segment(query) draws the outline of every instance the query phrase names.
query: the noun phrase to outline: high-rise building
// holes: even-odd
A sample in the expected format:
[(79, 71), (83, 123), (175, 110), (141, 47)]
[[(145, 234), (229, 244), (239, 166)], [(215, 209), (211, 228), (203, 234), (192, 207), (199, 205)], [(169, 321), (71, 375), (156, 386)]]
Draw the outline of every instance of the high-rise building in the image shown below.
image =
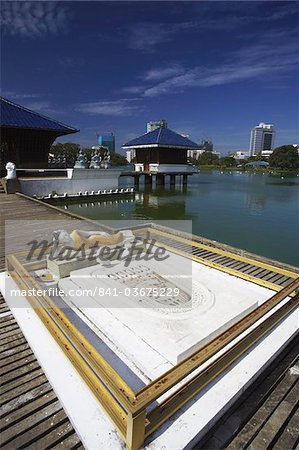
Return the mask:
[(107, 133), (101, 134), (97, 133), (98, 144), (103, 147), (107, 147), (109, 150), (109, 152), (115, 152), (115, 136), (113, 132), (109, 132), (111, 133)]
[(274, 127), (270, 124), (260, 123), (258, 126), (254, 127), (251, 131), (250, 145), (249, 150), (249, 155), (252, 156), (260, 153), (265, 156), (269, 156), (272, 152), (273, 148), (275, 133)]
[(155, 130), (156, 129), (161, 127), (166, 128), (167, 128), (168, 125), (166, 120), (163, 119), (159, 121), (151, 121), (147, 122), (147, 129), (146, 127), (147, 133), (148, 133)]
[(205, 140), (203, 139), (199, 145), (199, 146), (201, 150), (213, 152), (213, 142), (210, 140)]

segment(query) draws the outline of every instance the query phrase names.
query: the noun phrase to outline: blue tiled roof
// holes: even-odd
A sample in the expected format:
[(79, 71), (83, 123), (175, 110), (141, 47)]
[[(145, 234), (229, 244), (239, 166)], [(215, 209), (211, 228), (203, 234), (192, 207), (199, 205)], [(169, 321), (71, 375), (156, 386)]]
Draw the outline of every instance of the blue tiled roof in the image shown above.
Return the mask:
[(57, 121), (49, 118), (38, 113), (28, 109), (2, 97), (0, 97), (1, 114), (0, 115), (0, 126), (7, 127), (25, 128), (32, 129), (51, 130), (61, 134), (75, 133), (79, 130)]
[(194, 142), (167, 128), (161, 127), (152, 131), (130, 141), (123, 146), (124, 148), (127, 147), (150, 146), (156, 144), (163, 146), (182, 147), (190, 149), (192, 148), (197, 149), (199, 145)]

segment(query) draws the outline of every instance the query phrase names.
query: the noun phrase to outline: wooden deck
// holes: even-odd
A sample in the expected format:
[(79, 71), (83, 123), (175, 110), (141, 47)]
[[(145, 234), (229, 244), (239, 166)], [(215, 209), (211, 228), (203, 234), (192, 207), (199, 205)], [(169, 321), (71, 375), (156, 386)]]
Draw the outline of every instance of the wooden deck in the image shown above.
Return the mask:
[[(233, 248), (229, 246), (194, 236), (192, 242), (185, 237), (180, 233), (174, 235), (155, 228), (150, 230), (150, 238), (155, 240), (172, 251), (192, 259), (209, 267), (217, 269), (226, 273), (276, 291), (280, 290), (291, 282), (291, 281), (299, 276), (299, 269), (280, 262), (273, 262), (267, 258), (259, 257), (248, 252)], [(146, 232), (141, 231), (139, 235), (145, 237)]]
[[(41, 450), (51, 448), (75, 449), (84, 447), (72, 426), (64, 410), (18, 325), (1, 295), (0, 300), (0, 333), (1, 351), (0, 355), (1, 393), (1, 414), (0, 418), (1, 440), (1, 448), (6, 449), (28, 448)], [(53, 226), (53, 220), (57, 221), (57, 228), (73, 229), (76, 219), (45, 205), (29, 200), (18, 195), (6, 195), (0, 192), (0, 208), (1, 212), (0, 235), (0, 271), (5, 270), (5, 249), (7, 253), (24, 250), (27, 244), (33, 238), (51, 238)], [(90, 223), (86, 222), (84, 228), (93, 228)], [(33, 229), (31, 220), (35, 220)]]
[[(60, 447), (66, 449), (83, 447), (53, 390), (2, 296), (0, 302), (0, 322), (2, 394), (1, 404), (2, 408), (1, 422), (2, 434), (2, 446), (6, 449), (24, 448), (41, 449)], [(32, 239), (51, 239), (54, 220), (56, 229), (64, 228), (70, 231), (75, 228), (88, 229), (96, 229), (96, 222), (83, 219), (78, 226), (79, 218), (56, 208), (18, 195), (5, 195), (0, 193), (1, 222), (0, 227), (0, 270), (5, 270), (5, 253), (12, 253), (23, 250)], [(266, 442), (281, 444), (277, 449), (289, 450), (297, 443), (298, 407), (297, 401), (298, 379), (294, 374), (289, 376), (285, 368), (285, 376), (277, 375), (272, 377), (272, 384), (268, 386), (268, 391), (274, 392), (274, 398), (281, 398), (276, 405), (274, 419), (270, 419), (271, 413), (260, 422), (258, 428), (254, 425), (259, 417), (259, 404), (254, 405), (252, 414), (245, 416), (247, 421), (238, 429), (238, 433), (232, 432), (225, 445), (232, 450), (243, 448), (255, 450), (273, 448), (262, 444)], [(297, 276), (298, 270), (285, 264), (280, 263), (272, 265), (266, 258), (260, 258), (245, 252), (235, 251), (229, 247), (199, 238), (194, 238), (191, 248), (191, 254), (196, 261), (203, 262), (207, 265), (275, 290), (279, 290)], [(157, 229), (152, 236), (179, 253), (190, 252), (184, 237), (164, 235)], [(284, 442), (292, 443), (290, 447), (282, 447)], [(249, 405), (249, 400), (244, 400), (244, 406)], [(204, 446), (195, 448), (217, 448)], [(274, 402), (270, 398), (269, 405)]]
[(294, 450), (298, 448), (299, 440), (299, 340), (297, 336), (282, 353), (253, 384), (238, 401), (213, 428), (202, 441), (195, 446), (193, 450), (219, 450), (225, 448), (229, 450), (238, 450), (242, 449), (259, 450), (271, 449), (278, 450)]
[(81, 442), (63, 409), (61, 404), (51, 386), (17, 323), (0, 293), (0, 340), (1, 344), (0, 363), (1, 385), (1, 413), (0, 418), (1, 440), (1, 448), (6, 450), (26, 448), (35, 449), (57, 448), (70, 449), (83, 449)]
[(0, 271), (4, 269), (5, 265), (5, 254), (8, 254), (29, 249), (28, 243), (33, 239), (40, 240), (46, 239), (50, 242), (52, 238), (53, 227), (70, 231), (77, 227), (84, 229), (97, 229), (96, 222), (86, 219), (80, 218), (74, 214), (66, 213), (52, 205), (48, 205), (37, 200), (31, 200), (27, 197), (16, 194), (5, 195), (0, 193), (0, 208), (1, 212), (0, 231)]

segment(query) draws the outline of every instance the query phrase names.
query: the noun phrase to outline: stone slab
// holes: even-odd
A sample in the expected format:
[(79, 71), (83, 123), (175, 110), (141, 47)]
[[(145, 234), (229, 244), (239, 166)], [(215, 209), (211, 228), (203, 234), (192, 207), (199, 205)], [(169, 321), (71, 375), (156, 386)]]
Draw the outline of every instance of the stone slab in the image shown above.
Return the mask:
[[(149, 438), (144, 447), (148, 450), (159, 450), (163, 449), (180, 450), (194, 447), (202, 436), (244, 391), (287, 343), (298, 331), (299, 311), (295, 311), (277, 326), (249, 351), (234, 365), (207, 387), (172, 417)], [(92, 450), (96, 448), (111, 450), (123, 450), (125, 446), (101, 405), (96, 400), (94, 396), (82, 380), (79, 374), (47, 331), (28, 302), (24, 298), (24, 308), (13, 308), (12, 311), (18, 322), (25, 336), (37, 357), (79, 436), (86, 450)], [(15, 282), (4, 273), (0, 273), (0, 289), (10, 307), (15, 300), (11, 293), (17, 286)], [(256, 285), (258, 292), (266, 291), (269, 297), (274, 293)]]
[(112, 245), (100, 246), (95, 249), (93, 248), (84, 248), (84, 243), (82, 240), (83, 250), (75, 250), (70, 247), (63, 247), (63, 245), (57, 248), (56, 254), (47, 257), (47, 267), (53, 274), (59, 278), (64, 278), (69, 276), (71, 272), (96, 265), (103, 260), (113, 261), (121, 255), (124, 257), (127, 255), (134, 255), (146, 251), (146, 247), (143, 241), (134, 239), (134, 237), (131, 231), (125, 230), (123, 233), (123, 240), (120, 244)]
[[(193, 262), (190, 274), (188, 266), (189, 260), (178, 255), (172, 254), (165, 265), (155, 261), (145, 263), (133, 262), (127, 269), (122, 261), (110, 267), (101, 265), (72, 272), (70, 277), (59, 281), (59, 287), (64, 290), (67, 300), (84, 315), (87, 322), (104, 334), (122, 351), (134, 358), (135, 364), (141, 367), (150, 378), (159, 375), (159, 368), (144, 356), (140, 358), (137, 351), (139, 343), (145, 345), (171, 365), (175, 365), (250, 312), (262, 301), (269, 297), (269, 291), (226, 274)], [(165, 278), (182, 292), (179, 303), (173, 298), (151, 299), (132, 295), (132, 288), (140, 289), (145, 286), (157, 285), (154, 278), (144, 281), (144, 275), (138, 282), (128, 275), (139, 270), (148, 273), (158, 274), (161, 278)], [(118, 295), (109, 295), (109, 289)], [(131, 295), (125, 295), (126, 288)], [(124, 335), (121, 330), (127, 330)]]
[(70, 273), (74, 270), (82, 269), (83, 268), (92, 266), (97, 264), (99, 263), (95, 260), (88, 260), (87, 258), (83, 259), (74, 258), (68, 261), (63, 260), (63, 261), (52, 260), (52, 259), (47, 258), (47, 268), (55, 275), (59, 278), (64, 278), (70, 275)]

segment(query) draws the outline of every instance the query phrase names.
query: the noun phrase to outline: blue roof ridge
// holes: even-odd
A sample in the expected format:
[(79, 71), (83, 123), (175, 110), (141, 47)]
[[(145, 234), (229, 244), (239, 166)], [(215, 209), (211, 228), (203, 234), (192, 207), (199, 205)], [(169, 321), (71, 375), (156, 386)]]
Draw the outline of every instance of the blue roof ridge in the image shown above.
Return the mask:
[(159, 143), (160, 136), (162, 132), (163, 128), (164, 127), (160, 127), (159, 130), (156, 141), (156, 143)]
[(56, 120), (37, 112), (18, 104), (12, 101), (1, 96), (0, 95), (0, 100), (5, 102), (9, 104), (14, 107), (16, 107), (20, 109), (35, 115), (51, 121), (56, 123), (70, 130), (79, 131), (79, 129), (72, 127), (62, 122)]
[(123, 147), (142, 146), (163, 145), (180, 148), (192, 148), (194, 149), (199, 148), (198, 144), (192, 141), (188, 138), (178, 133), (173, 131), (168, 128), (163, 127), (159, 127), (154, 130), (140, 136), (127, 142)]

